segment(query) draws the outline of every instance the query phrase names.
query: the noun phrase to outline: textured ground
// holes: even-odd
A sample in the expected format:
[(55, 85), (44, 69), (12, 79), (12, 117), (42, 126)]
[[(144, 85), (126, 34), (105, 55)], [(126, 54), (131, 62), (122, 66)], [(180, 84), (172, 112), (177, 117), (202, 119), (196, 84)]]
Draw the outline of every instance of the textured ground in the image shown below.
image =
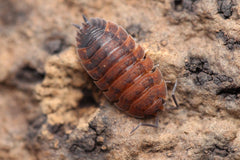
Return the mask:
[[(112, 160), (134, 160), (177, 159), (211, 160), (240, 159), (240, 4), (235, 0), (213, 0), (209, 1), (197, 0), (128, 0), (115, 1), (107, 0), (54, 0), (46, 2), (39, 0), (8, 1), (0, 0), (0, 121), (0, 159), (16, 160), (20, 159), (39, 160), (51, 159)], [(75, 53), (75, 36), (76, 32), (71, 23), (82, 23), (82, 13), (89, 17), (100, 17), (120, 24), (146, 49), (148, 54), (154, 59), (154, 63), (159, 65), (165, 80), (172, 81), (168, 85), (170, 97), (172, 87), (177, 77), (179, 83), (176, 95), (180, 106), (178, 110), (166, 110), (160, 114), (159, 129), (141, 127), (130, 136), (129, 132), (140, 122), (154, 123), (154, 119), (141, 120), (130, 117), (116, 109), (113, 105), (108, 103), (83, 70)], [(168, 97), (166, 108), (173, 107), (173, 102)]]

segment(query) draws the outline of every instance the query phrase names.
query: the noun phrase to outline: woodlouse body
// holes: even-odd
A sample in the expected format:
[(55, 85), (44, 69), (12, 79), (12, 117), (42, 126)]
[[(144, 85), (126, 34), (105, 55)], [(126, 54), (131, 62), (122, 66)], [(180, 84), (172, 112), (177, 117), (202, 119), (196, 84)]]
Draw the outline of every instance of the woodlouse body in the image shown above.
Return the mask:
[(85, 22), (81, 28), (81, 26), (75, 25), (79, 30), (77, 34), (77, 42), (78, 52), (82, 65), (88, 73), (93, 79), (98, 88), (103, 91), (104, 95), (108, 98), (108, 100), (115, 104), (116, 107), (137, 118), (144, 118), (150, 116), (156, 116), (157, 112), (163, 109), (163, 105), (167, 92), (166, 84), (159, 69), (154, 67), (153, 62), (150, 57), (146, 56), (142, 47), (136, 44), (132, 37), (121, 27), (111, 22), (106, 22), (105, 20), (98, 18), (92, 18), (88, 21), (84, 16)]

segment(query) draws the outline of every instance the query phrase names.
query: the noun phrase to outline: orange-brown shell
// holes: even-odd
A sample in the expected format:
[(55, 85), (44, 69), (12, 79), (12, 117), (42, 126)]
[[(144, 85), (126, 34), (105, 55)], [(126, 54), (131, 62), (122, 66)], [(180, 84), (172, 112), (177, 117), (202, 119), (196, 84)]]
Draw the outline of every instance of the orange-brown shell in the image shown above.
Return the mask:
[(150, 57), (146, 56), (142, 47), (136, 44), (132, 37), (126, 33), (126, 32), (122, 27), (110, 22), (106, 22), (105, 20), (98, 18), (91, 18), (88, 22), (83, 24), (83, 28), (79, 26), (79, 31), (77, 35), (77, 41), (78, 53), (81, 63), (90, 76), (93, 78), (94, 82), (100, 90), (102, 90), (104, 94), (110, 102), (114, 103), (117, 108), (137, 118), (143, 118), (149, 116), (156, 116), (156, 114), (159, 110), (163, 109), (163, 105), (167, 90), (165, 81), (162, 79), (162, 75), (159, 69), (153, 67), (153, 62)]

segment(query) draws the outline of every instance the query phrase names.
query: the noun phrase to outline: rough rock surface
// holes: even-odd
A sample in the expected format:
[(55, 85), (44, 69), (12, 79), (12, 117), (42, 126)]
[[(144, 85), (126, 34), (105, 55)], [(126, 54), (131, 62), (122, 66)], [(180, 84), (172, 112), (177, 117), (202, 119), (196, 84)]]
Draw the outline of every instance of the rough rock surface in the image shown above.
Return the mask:
[[(0, 159), (19, 159), (40, 160), (49, 159), (92, 160), (117, 159), (121, 160), (190, 159), (198, 160), (213, 159), (240, 159), (240, 3), (236, 0), (214, 0), (210, 1), (196, 0), (123, 0), (119, 1), (103, 0), (54, 0), (46, 2), (39, 0), (8, 1), (0, 0), (0, 121)], [(172, 81), (168, 85), (169, 91), (166, 106), (166, 110), (160, 113), (159, 129), (141, 127), (132, 134), (128, 134), (140, 122), (154, 123), (154, 119), (141, 120), (130, 117), (117, 109), (105, 99), (82, 68), (75, 53), (75, 36), (76, 32), (70, 23), (79, 23), (83, 21), (81, 17), (82, 13), (89, 17), (101, 17), (121, 25), (144, 47), (162, 71), (165, 80)], [(178, 86), (176, 96), (181, 107), (176, 110), (170, 110), (174, 105), (170, 97), (173, 84), (178, 79)]]

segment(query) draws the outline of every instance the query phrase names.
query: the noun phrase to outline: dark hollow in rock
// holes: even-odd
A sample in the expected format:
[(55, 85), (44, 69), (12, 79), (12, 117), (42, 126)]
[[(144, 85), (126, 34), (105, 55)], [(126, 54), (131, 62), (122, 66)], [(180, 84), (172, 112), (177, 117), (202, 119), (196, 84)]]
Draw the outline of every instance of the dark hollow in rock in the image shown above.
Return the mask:
[(234, 95), (235, 98), (238, 98), (238, 95), (240, 95), (240, 87), (236, 87), (238, 86), (234, 87), (223, 88), (219, 90), (218, 90), (216, 94), (219, 95), (223, 95), (224, 97), (232, 95)]
[(192, 12), (195, 10), (195, 5), (193, 4), (199, 0), (174, 0), (172, 3), (172, 7), (175, 9), (173, 10), (180, 11), (186, 10)]
[(132, 37), (137, 39), (137, 41), (139, 41), (143, 39), (144, 39), (144, 38), (148, 32), (144, 31), (144, 30), (141, 26), (140, 24), (132, 24), (128, 26), (127, 25), (126, 30)]
[(201, 72), (205, 72), (206, 73), (211, 74), (214, 72), (212, 71), (211, 71), (208, 61), (206, 59), (195, 57), (190, 57), (189, 60), (189, 62), (186, 62), (185, 65), (185, 69), (191, 72), (192, 73), (197, 73), (197, 74)]
[(44, 46), (44, 49), (50, 54), (57, 54), (61, 52), (63, 50), (68, 46), (66, 43), (65, 38), (63, 36), (55, 35), (57, 36), (52, 36), (46, 39)]
[(216, 37), (222, 39), (224, 43), (224, 44), (229, 50), (233, 51), (235, 49), (240, 49), (240, 40), (235, 40), (237, 39), (232, 38), (227, 35), (222, 31), (220, 29), (220, 31), (216, 33)]
[(205, 82), (212, 81), (217, 85), (219, 85), (224, 82), (228, 82), (232, 83), (233, 81), (233, 79), (232, 78), (225, 75), (220, 75), (217, 73), (213, 72), (210, 68), (210, 66), (207, 60), (203, 58), (195, 57), (190, 57), (188, 61), (185, 62), (185, 68), (188, 72), (183, 75), (186, 77), (187, 77), (190, 75), (194, 75), (193, 78), (194, 83), (199, 86), (205, 84)]
[(85, 88), (82, 89), (83, 93), (83, 98), (79, 101), (78, 106), (81, 107), (96, 106), (97, 106), (98, 103), (96, 102), (93, 95), (93, 91), (89, 89)]
[(227, 147), (223, 147), (225, 148), (221, 147), (217, 146), (219, 145), (215, 145), (215, 148), (213, 152), (214, 154), (219, 156), (222, 157), (227, 157), (229, 155), (229, 151)]
[(32, 83), (41, 82), (44, 78), (45, 74), (41, 73), (38, 72), (35, 68), (31, 67), (28, 65), (25, 66), (18, 71), (16, 75), (16, 79), (21, 82), (26, 83)]
[(217, 0), (218, 9), (218, 13), (225, 19), (227, 19), (231, 17), (232, 16), (232, 12), (233, 12), (232, 8), (234, 5), (233, 1), (231, 0)]

